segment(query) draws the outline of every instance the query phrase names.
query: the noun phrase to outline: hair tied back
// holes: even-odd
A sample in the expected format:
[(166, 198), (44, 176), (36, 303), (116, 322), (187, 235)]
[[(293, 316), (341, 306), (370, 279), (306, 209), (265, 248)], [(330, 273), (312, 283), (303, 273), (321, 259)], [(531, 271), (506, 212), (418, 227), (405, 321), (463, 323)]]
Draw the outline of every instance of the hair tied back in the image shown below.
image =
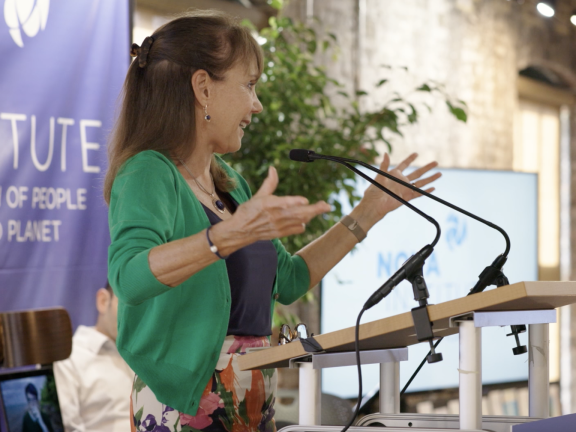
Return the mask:
[(153, 37), (148, 36), (144, 40), (141, 47), (137, 43), (133, 43), (131, 47), (130, 54), (133, 57), (137, 57), (139, 67), (144, 68), (147, 63), (149, 51), (154, 41)]

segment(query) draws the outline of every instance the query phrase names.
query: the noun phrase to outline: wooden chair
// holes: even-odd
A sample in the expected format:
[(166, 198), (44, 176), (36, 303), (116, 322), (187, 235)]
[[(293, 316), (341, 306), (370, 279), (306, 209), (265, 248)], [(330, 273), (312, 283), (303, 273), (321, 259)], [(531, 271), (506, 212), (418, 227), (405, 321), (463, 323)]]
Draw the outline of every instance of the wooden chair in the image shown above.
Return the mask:
[(49, 364), (69, 357), (72, 349), (72, 325), (67, 311), (63, 308), (52, 308), (0, 313), (0, 367), (7, 368), (13, 368), (37, 364)]

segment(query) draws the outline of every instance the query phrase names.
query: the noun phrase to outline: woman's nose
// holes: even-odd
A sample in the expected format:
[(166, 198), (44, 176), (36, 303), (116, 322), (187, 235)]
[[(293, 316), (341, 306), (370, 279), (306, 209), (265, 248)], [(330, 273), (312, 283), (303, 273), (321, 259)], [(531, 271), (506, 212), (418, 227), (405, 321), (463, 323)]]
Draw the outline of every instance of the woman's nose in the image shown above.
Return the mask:
[(256, 96), (253, 105), (252, 113), (257, 114), (263, 111), (263, 106), (259, 100), (260, 99)]

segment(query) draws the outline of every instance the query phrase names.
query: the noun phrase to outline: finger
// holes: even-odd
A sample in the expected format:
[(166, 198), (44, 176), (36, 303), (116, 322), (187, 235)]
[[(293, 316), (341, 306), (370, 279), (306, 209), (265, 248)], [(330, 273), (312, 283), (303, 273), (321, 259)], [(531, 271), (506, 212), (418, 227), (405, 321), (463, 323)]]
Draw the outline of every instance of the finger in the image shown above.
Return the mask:
[(285, 208), (281, 208), (270, 210), (277, 225), (280, 226), (302, 223), (307, 223), (314, 217), (331, 210), (330, 206), (324, 202), (319, 202), (313, 205), (301, 206)]
[(407, 168), (417, 157), (418, 155), (417, 153), (413, 153), (410, 155), (399, 164), (399, 165), (395, 168), (401, 172)]
[(390, 158), (388, 154), (389, 153), (385, 153), (383, 159), (379, 168), (381, 169), (379, 170), (385, 171), (387, 172), (389, 168), (390, 164)]
[[(431, 193), (435, 191), (435, 188), (433, 187), (423, 190), (428, 193)], [(420, 197), (424, 195), (420, 194), (417, 194), (413, 199), (419, 198)]]
[(433, 175), (423, 179), (421, 179), (413, 183), (415, 187), (421, 188), (435, 181), (441, 177), (443, 173), (437, 173)]
[(323, 200), (312, 205), (297, 207), (290, 209), (291, 214), (296, 218), (306, 223), (314, 217), (327, 212), (331, 211), (331, 206), (324, 202)]
[(291, 219), (293, 220), (285, 221), (282, 223), (278, 223), (276, 226), (276, 230), (280, 233), (284, 233), (289, 230), (295, 230), (299, 232), (304, 232), (307, 223)]
[(272, 195), (276, 189), (278, 184), (278, 175), (276, 170), (273, 166), (269, 166), (268, 174), (266, 178), (259, 189), (253, 197), (260, 197)]
[(285, 227), (280, 230), (279, 231), (277, 237), (285, 237), (291, 235), (301, 234), (305, 232), (306, 228), (305, 224), (299, 223), (301, 224), (290, 225)]
[(274, 238), (284, 237), (288, 235), (299, 234), (303, 233), (306, 228), (306, 224), (302, 222), (291, 220), (291, 221), (283, 223), (276, 222), (275, 224), (264, 227), (258, 234), (259, 239), (266, 239), (266, 240)]
[[(390, 165), (390, 158), (388, 154), (389, 153), (385, 153), (383, 159), (383, 160), (379, 168), (381, 171), (388, 172)], [(380, 175), (382, 174), (377, 174), (374, 180), (380, 183), (384, 182), (384, 176)]]
[(439, 164), (435, 161), (428, 164), (423, 167), (417, 169), (408, 175), (407, 176), (408, 179), (412, 181), (413, 180), (420, 178), (421, 176), (425, 174), (432, 169), (436, 168)]
[(269, 196), (263, 197), (264, 199), (262, 204), (262, 208), (266, 209), (287, 208), (298, 206), (304, 206), (309, 204), (309, 201), (305, 197), (299, 196), (286, 196), (280, 197), (271, 195), (273, 196)]

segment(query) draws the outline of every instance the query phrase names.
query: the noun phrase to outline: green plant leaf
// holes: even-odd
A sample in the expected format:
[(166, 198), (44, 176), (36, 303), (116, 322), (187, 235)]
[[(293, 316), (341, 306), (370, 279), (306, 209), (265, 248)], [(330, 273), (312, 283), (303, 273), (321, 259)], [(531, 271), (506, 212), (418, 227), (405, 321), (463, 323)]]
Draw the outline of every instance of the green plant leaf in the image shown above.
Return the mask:
[(467, 114), (462, 108), (453, 106), (453, 105), (450, 101), (446, 101), (446, 103), (448, 107), (450, 112), (459, 120), (463, 122), (467, 122)]
[(134, 383), (134, 389), (136, 392), (137, 393), (141, 392), (147, 385), (144, 382), (138, 375)]
[(274, 8), (278, 10), (281, 10), (284, 5), (284, 0), (268, 0), (268, 4)]
[(250, 29), (254, 31), (257, 31), (257, 29), (251, 21), (247, 19), (243, 19), (241, 22), (241, 25)]
[(143, 411), (144, 407), (141, 407), (138, 411), (134, 416), (134, 419), (136, 423), (140, 422), (141, 418), (143, 414)]
[[(307, 225), (305, 233), (281, 239), (289, 253), (296, 252), (322, 234), (342, 217), (344, 201), (354, 205), (361, 199), (355, 188), (356, 175), (342, 167), (326, 161), (310, 166), (296, 163), (288, 158), (288, 152), (294, 148), (306, 148), (321, 153), (357, 159), (373, 164), (378, 156), (377, 148), (383, 144), (391, 152), (394, 142), (391, 137), (402, 137), (403, 129), (418, 122), (421, 106), (430, 109), (426, 101), (412, 104), (405, 95), (397, 93), (388, 78), (380, 79), (374, 88), (386, 85), (391, 89), (392, 100), (373, 110), (360, 110), (358, 98), (367, 95), (373, 88), (351, 93), (350, 87), (332, 77), (326, 67), (317, 66), (317, 51), (324, 51), (323, 58), (335, 57), (339, 51), (336, 34), (325, 32), (320, 25), (312, 24), (318, 31), (306, 24), (295, 22), (281, 14), (269, 20), (270, 26), (259, 31), (266, 41), (262, 47), (265, 57), (264, 74), (257, 88), (259, 98), (264, 107), (263, 113), (253, 116), (253, 123), (246, 129), (241, 149), (235, 153), (225, 155), (224, 159), (245, 178), (252, 191), (256, 191), (264, 180), (269, 164), (276, 167), (280, 180), (275, 195), (302, 195), (312, 202), (323, 200), (333, 205), (333, 211), (311, 220)], [(433, 93), (439, 89), (439, 84), (429, 81), (419, 86), (418, 91)], [(462, 119), (464, 104), (457, 101), (449, 112), (457, 118)], [(284, 313), (281, 319), (288, 321), (292, 318)], [(438, 96), (449, 99), (441, 90)], [(382, 65), (387, 69), (394, 69), (388, 65)], [(274, 322), (279, 320), (275, 313)]]

